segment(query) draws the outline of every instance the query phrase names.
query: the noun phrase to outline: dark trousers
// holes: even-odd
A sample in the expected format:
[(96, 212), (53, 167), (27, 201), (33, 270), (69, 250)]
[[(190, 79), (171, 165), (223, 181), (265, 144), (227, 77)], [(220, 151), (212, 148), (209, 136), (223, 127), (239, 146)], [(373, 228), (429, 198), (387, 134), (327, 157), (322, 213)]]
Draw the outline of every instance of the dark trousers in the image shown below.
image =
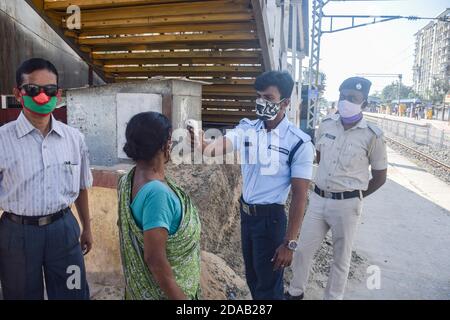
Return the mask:
[(0, 278), (4, 300), (44, 300), (44, 278), (47, 295), (49, 300), (89, 300), (89, 289), (86, 279), (86, 274), (83, 256), (79, 240), (80, 236), (80, 228), (77, 221), (69, 209), (61, 218), (49, 225), (43, 227), (18, 224), (7, 219), (3, 216), (0, 220)]
[(261, 216), (250, 216), (243, 212), (241, 204), (241, 228), (242, 246), (246, 275), (246, 280), (254, 300), (283, 300), (284, 293), (283, 278), (284, 270), (273, 271), (273, 262), (271, 261), (277, 249), (283, 242), (285, 236), (287, 224), (287, 218), (283, 207), (279, 207), (268, 212), (261, 212)]

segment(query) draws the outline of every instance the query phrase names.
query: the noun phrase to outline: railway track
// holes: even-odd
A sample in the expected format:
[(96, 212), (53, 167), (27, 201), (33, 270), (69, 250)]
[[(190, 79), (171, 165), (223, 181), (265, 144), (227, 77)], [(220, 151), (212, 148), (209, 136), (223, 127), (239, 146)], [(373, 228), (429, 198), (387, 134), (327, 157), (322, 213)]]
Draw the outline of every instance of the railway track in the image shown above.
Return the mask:
[(422, 158), (423, 158), (427, 161), (439, 166), (450, 173), (450, 165), (447, 164), (424, 153), (415, 149), (415, 148), (409, 146), (395, 139), (385, 136), (385, 139), (390, 142), (394, 144), (398, 145), (410, 152), (415, 154)]

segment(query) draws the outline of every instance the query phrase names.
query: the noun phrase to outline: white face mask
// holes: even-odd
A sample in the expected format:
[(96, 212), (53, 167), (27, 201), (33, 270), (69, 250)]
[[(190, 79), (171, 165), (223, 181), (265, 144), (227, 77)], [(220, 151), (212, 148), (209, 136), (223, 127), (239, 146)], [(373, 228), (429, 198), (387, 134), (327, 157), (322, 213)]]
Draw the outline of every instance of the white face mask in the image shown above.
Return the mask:
[(362, 104), (355, 104), (350, 102), (346, 100), (342, 100), (338, 102), (338, 110), (341, 117), (346, 118), (350, 118), (360, 114), (362, 110)]

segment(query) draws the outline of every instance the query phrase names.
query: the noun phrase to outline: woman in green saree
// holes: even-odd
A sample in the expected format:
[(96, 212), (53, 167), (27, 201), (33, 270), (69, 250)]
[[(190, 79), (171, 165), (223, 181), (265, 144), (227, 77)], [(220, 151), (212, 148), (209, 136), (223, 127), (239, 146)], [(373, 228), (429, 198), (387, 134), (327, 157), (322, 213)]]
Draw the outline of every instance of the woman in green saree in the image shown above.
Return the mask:
[(123, 151), (137, 164), (134, 168), (120, 179), (118, 188), (119, 200), (119, 218), (120, 248), (126, 285), (125, 300), (175, 300), (198, 299), (200, 288), (200, 222), (197, 210), (187, 194), (165, 175), (165, 166), (170, 160), (172, 125), (164, 115), (152, 111), (135, 115), (128, 124), (126, 131), (126, 144)]

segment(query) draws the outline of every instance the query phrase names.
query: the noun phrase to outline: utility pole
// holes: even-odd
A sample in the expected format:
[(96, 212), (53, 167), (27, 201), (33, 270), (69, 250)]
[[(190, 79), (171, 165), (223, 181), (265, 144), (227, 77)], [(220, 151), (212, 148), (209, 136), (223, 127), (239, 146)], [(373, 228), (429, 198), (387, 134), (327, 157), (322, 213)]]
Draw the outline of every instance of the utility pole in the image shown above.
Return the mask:
[(312, 131), (315, 129), (317, 118), (317, 113), (319, 102), (319, 77), (320, 71), (319, 67), (320, 63), (320, 49), (322, 30), (323, 7), (330, 1), (328, 0), (314, 0), (312, 11), (313, 15), (312, 30), (311, 52), (309, 64), (309, 75), (308, 98), (307, 126), (307, 130)]
[(399, 76), (398, 93), (397, 98), (398, 96), (397, 102), (398, 100), (398, 116), (402, 115), (400, 113), (400, 106), (401, 94), (402, 80), (402, 76), (401, 74), (397, 75)]

